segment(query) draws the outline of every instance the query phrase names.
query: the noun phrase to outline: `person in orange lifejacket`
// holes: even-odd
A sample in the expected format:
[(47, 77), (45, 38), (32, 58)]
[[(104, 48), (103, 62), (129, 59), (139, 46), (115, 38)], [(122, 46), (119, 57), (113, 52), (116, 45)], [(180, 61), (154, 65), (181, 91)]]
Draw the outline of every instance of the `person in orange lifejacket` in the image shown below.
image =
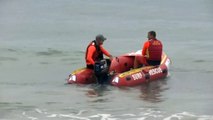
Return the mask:
[(151, 65), (155, 66), (156, 65), (160, 65), (161, 61), (162, 52), (163, 50), (163, 46), (161, 42), (161, 41), (156, 38), (156, 33), (155, 31), (151, 31), (149, 32), (148, 33), (148, 41), (145, 42), (142, 50), (142, 57), (138, 57), (138, 55), (135, 60), (134, 67), (135, 68), (136, 68), (140, 65), (137, 65), (140, 63), (144, 65)]
[(104, 58), (103, 55), (105, 55), (109, 57), (111, 61), (113, 59), (112, 55), (106, 50), (103, 47), (103, 42), (107, 39), (101, 34), (100, 34), (96, 36), (96, 39), (91, 42), (90, 43), (87, 48), (86, 51), (85, 59), (86, 61), (87, 68), (92, 69), (94, 69), (94, 65), (96, 61), (99, 61), (103, 59)]

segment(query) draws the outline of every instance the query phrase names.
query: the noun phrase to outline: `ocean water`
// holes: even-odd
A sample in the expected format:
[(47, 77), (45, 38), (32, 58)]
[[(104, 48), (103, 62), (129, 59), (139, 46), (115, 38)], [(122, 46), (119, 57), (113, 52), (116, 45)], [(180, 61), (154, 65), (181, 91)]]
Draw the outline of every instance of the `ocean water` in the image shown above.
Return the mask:
[[(213, 7), (213, 0), (117, 0), (14, 0), (0, 0), (0, 120), (213, 120), (213, 50)], [(108, 50), (115, 56), (141, 49), (143, 43), (146, 40), (147, 32), (154, 29), (157, 33), (157, 38), (163, 41), (164, 46), (164, 50), (172, 60), (172, 64), (169, 77), (165, 79), (131, 88), (118, 88), (111, 86), (85, 85), (67, 85), (65, 80), (71, 71), (84, 66), (84, 53), (87, 45), (97, 34), (102, 33), (109, 39), (104, 43), (104, 47)]]

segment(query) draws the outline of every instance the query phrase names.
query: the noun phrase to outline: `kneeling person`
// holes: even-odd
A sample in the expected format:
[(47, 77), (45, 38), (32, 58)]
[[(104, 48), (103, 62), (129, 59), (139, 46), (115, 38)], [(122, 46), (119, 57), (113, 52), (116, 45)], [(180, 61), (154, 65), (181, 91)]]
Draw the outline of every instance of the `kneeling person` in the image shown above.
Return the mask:
[[(111, 61), (113, 59), (112, 55), (106, 50), (103, 47), (103, 43), (106, 39), (103, 35), (99, 34), (100, 35), (97, 35), (95, 40), (90, 43), (87, 48), (85, 57), (87, 68), (92, 69), (96, 69), (94, 68), (96, 63), (101, 64), (103, 64), (100, 62), (104, 59), (103, 55), (105, 55), (109, 57)], [(102, 81), (104, 81), (99, 79), (103, 78), (100, 76), (105, 76), (95, 70), (96, 77), (98, 78), (98, 80), (99, 84)]]
[(145, 65), (151, 65), (155, 66), (156, 65), (160, 65), (161, 61), (162, 53), (163, 49), (163, 45), (162, 45), (161, 41), (156, 39), (156, 33), (155, 31), (152, 31), (148, 32), (148, 39), (144, 44), (142, 51), (142, 56), (136, 56), (134, 64), (134, 68), (138, 68), (139, 67), (139, 63)]
[(161, 41), (156, 38), (156, 32), (154, 31), (150, 31), (148, 34), (148, 41), (145, 42), (144, 45), (142, 52), (142, 56), (144, 56), (146, 64), (145, 62), (145, 64), (150, 65), (154, 65), (152, 66), (159, 65), (160, 65), (161, 61), (162, 53), (163, 49), (163, 45), (162, 45)]

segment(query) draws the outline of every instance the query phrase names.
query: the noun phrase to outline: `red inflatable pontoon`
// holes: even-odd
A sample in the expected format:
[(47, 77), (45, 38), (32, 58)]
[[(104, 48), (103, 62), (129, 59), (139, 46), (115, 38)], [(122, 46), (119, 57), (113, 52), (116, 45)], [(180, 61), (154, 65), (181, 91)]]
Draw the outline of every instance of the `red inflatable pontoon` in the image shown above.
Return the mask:
[[(112, 72), (116, 73), (111, 77), (110, 81), (111, 85), (118, 86), (134, 86), (139, 85), (146, 82), (155, 80), (167, 77), (169, 71), (168, 71), (170, 63), (170, 60), (164, 52), (162, 55), (162, 60), (160, 65), (158, 66), (147, 66), (135, 69), (132, 69), (133, 67), (135, 56), (137, 56), (141, 55), (141, 51), (136, 51), (138, 52), (129, 53), (115, 58), (111, 61), (111, 65), (109, 71), (110, 72), (114, 71)], [(67, 80), (68, 84), (87, 84), (96, 83), (96, 78), (94, 74), (93, 70), (85, 68), (81, 68), (81, 69), (76, 70), (70, 74), (68, 79)]]

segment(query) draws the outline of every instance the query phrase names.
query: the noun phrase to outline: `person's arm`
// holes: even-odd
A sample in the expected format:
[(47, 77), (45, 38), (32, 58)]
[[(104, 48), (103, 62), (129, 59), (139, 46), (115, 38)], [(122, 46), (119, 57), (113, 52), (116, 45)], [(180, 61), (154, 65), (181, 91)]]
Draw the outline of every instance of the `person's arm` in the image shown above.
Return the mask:
[(146, 59), (146, 58), (150, 56), (147, 54), (147, 51), (149, 46), (149, 42), (147, 42), (149, 41), (145, 42), (142, 50), (142, 62), (144, 65), (148, 65)]
[(113, 60), (113, 56), (106, 50), (104, 49), (102, 45), (101, 44), (100, 48), (103, 53), (104, 54), (110, 58), (110, 60)]
[(147, 55), (147, 50), (149, 46), (149, 42), (147, 42), (149, 41), (145, 42), (142, 50), (142, 56), (146, 57)]
[(104, 49), (102, 45), (101, 44), (100, 48), (103, 53), (104, 54), (109, 57), (113, 57), (112, 56), (108, 51)]
[(92, 64), (93, 66), (95, 63), (95, 62), (92, 57), (95, 51), (95, 47), (94, 46), (90, 46), (88, 49), (88, 53), (86, 54), (88, 54), (86, 60)]

